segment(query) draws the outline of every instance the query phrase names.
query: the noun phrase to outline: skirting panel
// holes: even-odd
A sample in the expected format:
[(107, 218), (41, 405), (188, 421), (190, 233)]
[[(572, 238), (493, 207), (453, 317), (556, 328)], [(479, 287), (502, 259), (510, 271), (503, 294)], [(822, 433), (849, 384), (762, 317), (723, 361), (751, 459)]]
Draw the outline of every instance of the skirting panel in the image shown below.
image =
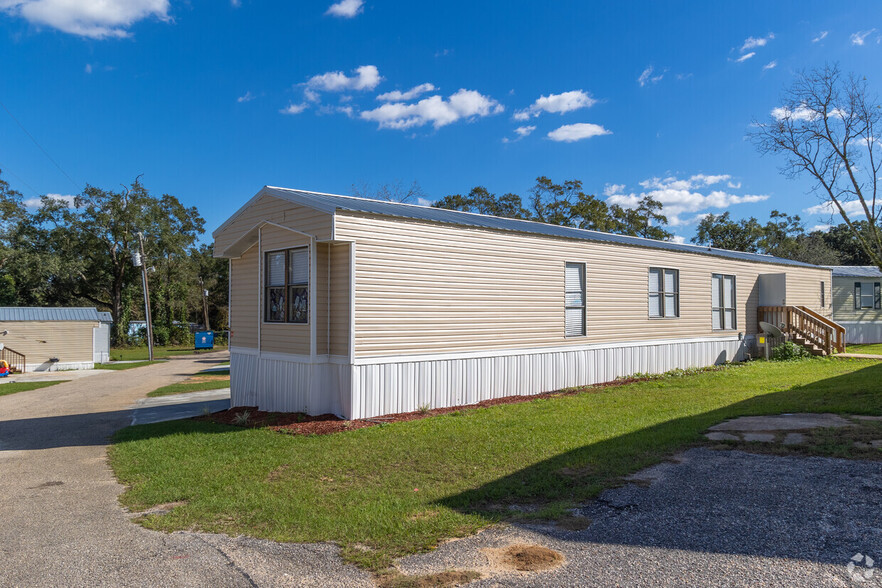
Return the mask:
[(485, 400), (517, 395), (531, 395), (576, 386), (606, 382), (637, 373), (661, 373), (678, 368), (704, 367), (729, 361), (743, 361), (747, 342), (730, 339), (705, 339), (661, 343), (560, 351), (548, 351), (491, 357), (476, 357), (354, 365), (352, 369), (352, 408), (348, 418), (364, 418), (393, 413), (416, 411), (423, 407), (436, 408), (472, 404)]
[(26, 364), (26, 372), (37, 372), (77, 370), (87, 370), (94, 369), (94, 362), (60, 362), (56, 363), (48, 362), (37, 364)]
[(231, 406), (257, 406), (260, 410), (284, 412), (304, 412), (312, 415), (330, 413), (346, 416), (350, 410), (350, 365), (326, 362), (311, 363), (307, 360), (298, 360), (296, 355), (288, 358), (276, 353), (269, 357), (254, 353), (240, 353), (233, 350), (231, 354)]
[(882, 343), (882, 322), (839, 322), (846, 330), (846, 343), (851, 344)]

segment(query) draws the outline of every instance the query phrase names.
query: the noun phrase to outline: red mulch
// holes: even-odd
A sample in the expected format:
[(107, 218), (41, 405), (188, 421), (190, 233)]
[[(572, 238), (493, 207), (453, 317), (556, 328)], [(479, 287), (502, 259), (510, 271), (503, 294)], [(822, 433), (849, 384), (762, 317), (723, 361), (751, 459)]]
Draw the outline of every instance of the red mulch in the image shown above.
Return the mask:
[[(310, 415), (299, 413), (268, 412), (259, 410), (255, 407), (241, 406), (203, 416), (194, 417), (194, 420), (206, 421), (229, 425), (242, 426), (250, 428), (267, 428), (280, 432), (295, 435), (321, 435), (354, 430), (381, 424), (409, 421), (466, 410), (499, 405), (520, 403), (542, 399), (565, 396), (648, 380), (653, 378), (624, 378), (614, 381), (561, 391), (530, 395), (510, 396), (482, 401), (475, 404), (387, 415), (367, 419), (345, 420), (332, 414)], [(246, 425), (240, 425), (236, 422), (238, 415), (246, 411), (250, 412)]]

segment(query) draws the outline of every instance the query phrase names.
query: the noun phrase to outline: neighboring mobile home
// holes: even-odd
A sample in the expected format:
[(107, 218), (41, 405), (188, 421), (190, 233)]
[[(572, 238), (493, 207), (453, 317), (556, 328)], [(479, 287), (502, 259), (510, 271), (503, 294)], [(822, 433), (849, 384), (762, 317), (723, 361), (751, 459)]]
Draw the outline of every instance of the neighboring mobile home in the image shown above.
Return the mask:
[(880, 296), (880, 283), (882, 283), (882, 273), (877, 266), (830, 266), (833, 275), (832, 318), (846, 328), (846, 339), (848, 343), (882, 343), (882, 296)]
[(328, 413), (357, 418), (436, 407), (462, 405), (504, 396), (539, 393), (566, 387), (607, 381), (636, 372), (654, 373), (744, 359), (754, 344), (760, 305), (794, 309), (786, 314), (827, 325), (830, 309), (820, 294), (831, 281), (831, 270), (778, 258), (419, 206), (269, 187), (265, 187), (214, 233), (216, 256), (230, 259), (232, 405), (257, 406), (265, 410)]
[[(0, 307), (0, 342), (3, 346), (0, 356), (14, 367), (28, 371), (92, 369), (95, 364), (109, 360), (110, 325), (112, 321), (109, 313), (99, 312), (94, 308)], [(23, 364), (20, 368), (18, 362)]]

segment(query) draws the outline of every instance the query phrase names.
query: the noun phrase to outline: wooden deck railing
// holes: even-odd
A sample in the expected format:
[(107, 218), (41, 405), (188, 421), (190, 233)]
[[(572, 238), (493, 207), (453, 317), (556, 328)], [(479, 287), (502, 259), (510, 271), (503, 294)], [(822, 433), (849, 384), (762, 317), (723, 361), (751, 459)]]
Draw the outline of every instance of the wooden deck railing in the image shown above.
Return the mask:
[(4, 347), (0, 352), (0, 360), (6, 361), (9, 366), (11, 372), (25, 373), (26, 368), (26, 356), (7, 347)]
[(767, 306), (758, 308), (758, 319), (776, 326), (792, 337), (803, 339), (829, 355), (835, 351), (840, 352), (845, 352), (845, 328), (831, 320), (805, 307), (789, 306)]

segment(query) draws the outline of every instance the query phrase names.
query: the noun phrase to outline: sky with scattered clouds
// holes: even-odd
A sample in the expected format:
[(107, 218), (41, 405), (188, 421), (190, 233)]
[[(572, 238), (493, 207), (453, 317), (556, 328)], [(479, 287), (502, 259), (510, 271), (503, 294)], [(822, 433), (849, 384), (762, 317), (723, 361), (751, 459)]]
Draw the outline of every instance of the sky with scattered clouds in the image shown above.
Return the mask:
[(537, 176), (583, 180), (585, 191), (627, 207), (649, 194), (664, 203), (673, 233), (688, 240), (703, 215), (728, 211), (737, 218), (753, 215), (765, 220), (772, 208), (803, 215), (809, 228), (828, 224), (831, 210), (810, 193), (810, 182), (781, 177), (775, 157), (761, 157), (745, 137), (752, 120), (786, 116), (809, 117), (812, 113), (780, 109), (779, 94), (798, 71), (837, 61), (843, 70), (865, 75), (874, 91), (882, 91), (882, 14), (876, 0), (859, 0), (839, 5), (815, 1), (676, 4), (645, 1), (598, 6), (583, 2), (425, 3), (355, 0), (272, 3), (249, 0), (0, 0), (0, 58), (6, 82), (0, 90), (0, 166), (4, 178), (34, 206), (43, 194), (66, 201), (87, 183), (112, 189), (139, 176), (156, 193), (171, 193), (201, 210), (212, 230), (265, 184), (346, 194), (355, 186), (419, 182), (430, 201), (484, 184), (491, 192), (526, 194)]

